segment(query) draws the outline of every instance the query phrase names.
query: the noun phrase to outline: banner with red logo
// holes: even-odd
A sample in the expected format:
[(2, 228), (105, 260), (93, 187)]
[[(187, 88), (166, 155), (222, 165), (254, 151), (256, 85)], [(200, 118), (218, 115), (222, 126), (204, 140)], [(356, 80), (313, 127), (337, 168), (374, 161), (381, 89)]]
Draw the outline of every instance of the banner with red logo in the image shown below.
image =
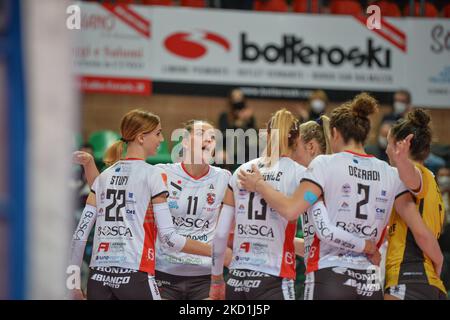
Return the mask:
[[(323, 88), (335, 90), (358, 90), (391, 91), (395, 88), (402, 87), (405, 81), (404, 72), (405, 48), (370, 30), (357, 19), (353, 17), (318, 16), (314, 15), (289, 15), (227, 11), (206, 11), (187, 10), (174, 19), (174, 9), (157, 8), (153, 20), (156, 26), (164, 25), (153, 35), (155, 64), (150, 67), (153, 80), (195, 83), (211, 83), (303, 88)], [(405, 33), (400, 28), (399, 33)]]
[(149, 7), (143, 6), (116, 5), (106, 4), (94, 4), (82, 3), (81, 8), (81, 31), (78, 32), (73, 50), (74, 56), (74, 68), (78, 76), (80, 88), (86, 92), (114, 93), (127, 94), (150, 95), (152, 89), (150, 72), (151, 57), (150, 53), (151, 39), (151, 11)]
[[(82, 88), (92, 92), (102, 87), (106, 88), (104, 92), (112, 92), (119, 87), (117, 93), (148, 94), (152, 92), (208, 95), (223, 94), (232, 87), (241, 86), (248, 96), (298, 99), (307, 97), (310, 91), (317, 88), (326, 89), (336, 97), (346, 99), (358, 91), (367, 90), (386, 96), (386, 101), (396, 89), (409, 89), (412, 93), (413, 103), (428, 106), (449, 106), (449, 43), (450, 21), (443, 19), (382, 19), (382, 29), (369, 31), (362, 17), (319, 15), (289, 14), (143, 6), (82, 4), (83, 23), (79, 44), (76, 48), (76, 71), (83, 77)], [(109, 82), (105, 83), (106, 79), (116, 77)], [(127, 79), (128, 83), (117, 85)], [(89, 79), (95, 79), (96, 83), (91, 83)], [(442, 25), (442, 29), (434, 25)]]

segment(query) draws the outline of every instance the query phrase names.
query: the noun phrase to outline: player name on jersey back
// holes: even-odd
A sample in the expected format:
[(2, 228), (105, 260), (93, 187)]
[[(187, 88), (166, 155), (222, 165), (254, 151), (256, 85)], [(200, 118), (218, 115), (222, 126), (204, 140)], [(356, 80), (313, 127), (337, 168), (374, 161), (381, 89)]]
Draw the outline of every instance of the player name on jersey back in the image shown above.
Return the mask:
[(151, 203), (151, 199), (168, 192), (165, 182), (166, 176), (162, 170), (141, 160), (121, 160), (104, 171), (95, 180), (92, 188), (96, 195), (97, 213), (93, 250), (90, 267), (120, 267), (143, 271), (154, 275), (156, 228)]
[(237, 180), (237, 174), (239, 170), (251, 171), (251, 165), (256, 163), (264, 179), (277, 190), (287, 195), (291, 195), (295, 191), (299, 184), (305, 169), (289, 158), (283, 157), (270, 168), (263, 165), (263, 158), (258, 158), (243, 165), (235, 172), (229, 184), (233, 190), (235, 203), (235, 227), (233, 249), (233, 260), (230, 266), (231, 269), (248, 269), (286, 278), (295, 278), (295, 255), (293, 241), (296, 231), (296, 221), (289, 222), (267, 204), (265, 200), (257, 193), (240, 189)]
[[(304, 179), (317, 185), (322, 189), (330, 223), (356, 237), (371, 240), (378, 243), (384, 235), (395, 198), (407, 190), (399, 178), (397, 170), (386, 163), (372, 156), (356, 154), (349, 152), (342, 152), (332, 155), (322, 155), (315, 158), (305, 172)], [(351, 250), (351, 246), (345, 248), (334, 246), (326, 242), (321, 241), (313, 231), (312, 222), (312, 213), (310, 209), (303, 217), (307, 268), (307, 273), (323, 268), (336, 266), (359, 269), (366, 269), (372, 265), (365, 254), (357, 252)]]

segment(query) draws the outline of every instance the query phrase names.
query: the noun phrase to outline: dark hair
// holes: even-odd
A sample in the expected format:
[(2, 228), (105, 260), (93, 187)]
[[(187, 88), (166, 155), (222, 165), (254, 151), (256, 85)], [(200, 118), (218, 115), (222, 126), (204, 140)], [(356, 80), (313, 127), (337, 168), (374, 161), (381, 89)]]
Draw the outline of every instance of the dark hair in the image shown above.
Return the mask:
[(391, 129), (391, 137), (396, 141), (404, 139), (410, 134), (414, 134), (412, 141), (411, 139), (410, 153), (413, 160), (418, 161), (423, 161), (429, 156), (432, 136), (432, 132), (429, 125), (431, 118), (424, 110), (419, 108), (412, 111), (407, 114), (407, 118), (398, 120), (396, 124)]
[(355, 142), (364, 143), (370, 131), (370, 121), (368, 116), (378, 111), (377, 101), (373, 97), (366, 93), (360, 93), (351, 101), (345, 103), (331, 112), (330, 119), (330, 128), (336, 128), (341, 134), (346, 144), (353, 139)]
[(397, 94), (401, 94), (406, 96), (407, 100), (407, 104), (410, 104), (411, 102), (411, 95), (409, 91), (402, 89), (403, 90), (399, 90), (394, 93)]
[(88, 148), (93, 150), (94, 149), (92, 144), (88, 143), (84, 143), (80, 148), (82, 149), (84, 148)]

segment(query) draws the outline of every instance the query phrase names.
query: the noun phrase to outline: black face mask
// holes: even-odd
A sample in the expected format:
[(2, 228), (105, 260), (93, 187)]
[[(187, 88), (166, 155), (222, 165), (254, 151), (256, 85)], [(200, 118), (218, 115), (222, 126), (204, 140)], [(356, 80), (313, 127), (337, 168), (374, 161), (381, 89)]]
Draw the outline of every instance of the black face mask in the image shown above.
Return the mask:
[(239, 102), (236, 102), (232, 103), (233, 110), (238, 111), (239, 111), (245, 108), (245, 102), (243, 101)]

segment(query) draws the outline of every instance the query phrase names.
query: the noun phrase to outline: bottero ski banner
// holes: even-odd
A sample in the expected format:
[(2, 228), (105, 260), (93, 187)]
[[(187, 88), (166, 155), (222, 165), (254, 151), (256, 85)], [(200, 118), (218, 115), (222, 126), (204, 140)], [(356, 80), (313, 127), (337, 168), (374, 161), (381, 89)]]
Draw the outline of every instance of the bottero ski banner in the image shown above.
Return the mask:
[(205, 9), (173, 8), (132, 5), (108, 5), (81, 3), (82, 25), (74, 48), (75, 70), (80, 77), (81, 88), (88, 92), (125, 93), (146, 95), (154, 93), (223, 95), (232, 87), (241, 86), (248, 96), (296, 99), (306, 98), (312, 89), (321, 88), (327, 90), (332, 97), (346, 99), (356, 92), (365, 90), (373, 92), (383, 100), (388, 101), (391, 93), (398, 89), (410, 89), (414, 104), (437, 107), (450, 107), (450, 21), (446, 19), (422, 19), (416, 18), (382, 19), (382, 28), (378, 30), (368, 30), (364, 17), (228, 11)]

